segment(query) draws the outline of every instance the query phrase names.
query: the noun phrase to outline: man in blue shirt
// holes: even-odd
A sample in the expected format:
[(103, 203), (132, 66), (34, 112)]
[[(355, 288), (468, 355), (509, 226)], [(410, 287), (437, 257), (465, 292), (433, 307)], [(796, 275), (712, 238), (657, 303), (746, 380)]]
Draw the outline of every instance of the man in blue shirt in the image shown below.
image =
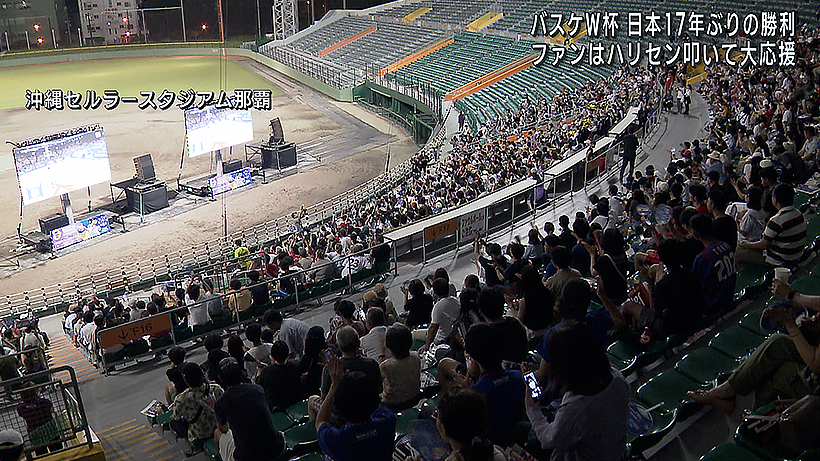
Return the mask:
[(701, 282), (707, 315), (716, 314), (727, 311), (731, 306), (733, 299), (737, 275), (735, 260), (735, 253), (729, 244), (714, 239), (711, 218), (701, 214), (691, 217), (690, 226), (693, 230), (694, 237), (702, 242), (705, 248), (696, 256), (693, 266), (693, 271)]
[(584, 219), (578, 218), (573, 224), (573, 231), (577, 238), (577, 242), (571, 249), (572, 267), (580, 272), (582, 276), (589, 276), (591, 269), (591, 257), (583, 243), (587, 238), (589, 233), (590, 227), (589, 223)]
[[(341, 359), (334, 357), (329, 357), (327, 365), (332, 384), (316, 418), (316, 425), (320, 447), (325, 454), (334, 461), (356, 461), (365, 459), (375, 461), (391, 461), (393, 452), (396, 422), (396, 415), (390, 410), (384, 407), (379, 407), (380, 399), (379, 391), (371, 379), (361, 372), (353, 371), (345, 372)], [(334, 406), (347, 424), (340, 428), (336, 428), (330, 423), (331, 415)]]
[(484, 396), (487, 404), (489, 423), (487, 438), (495, 444), (505, 448), (513, 443), (513, 430), (517, 423), (521, 422), (524, 414), (524, 394), (527, 387), (519, 370), (503, 370), (502, 365), (502, 351), (499, 345), (499, 330), (488, 324), (478, 324), (469, 329), (465, 339), (466, 351), (479, 367), (480, 375), (472, 388)]

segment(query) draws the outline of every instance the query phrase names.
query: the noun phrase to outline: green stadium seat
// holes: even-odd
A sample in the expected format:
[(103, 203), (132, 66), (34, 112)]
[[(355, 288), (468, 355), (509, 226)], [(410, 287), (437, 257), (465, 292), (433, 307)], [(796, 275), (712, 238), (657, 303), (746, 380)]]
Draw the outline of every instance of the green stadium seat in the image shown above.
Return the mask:
[(318, 453), (310, 453), (294, 459), (294, 461), (324, 461), (324, 458), (325, 459), (323, 455)]
[(193, 328), (193, 334), (194, 336), (198, 336), (206, 333), (213, 330), (215, 325), (211, 322), (209, 322), (204, 324), (199, 325), (195, 325)]
[(298, 423), (302, 422), (308, 418), (308, 404), (306, 399), (289, 407), (286, 412), (294, 422)]
[(792, 289), (803, 294), (812, 295), (820, 295), (820, 279), (810, 275), (808, 276), (802, 277), (794, 281), (791, 285)]
[(279, 411), (272, 411), (271, 414), (273, 422), (275, 428), (280, 431), (284, 431), (290, 428), (294, 425), (294, 421), (287, 413)]
[(712, 383), (715, 379), (722, 375), (730, 373), (739, 365), (738, 361), (725, 355), (714, 349), (707, 347), (703, 347), (688, 354), (676, 363), (675, 368), (678, 372), (699, 383), (706, 384)]
[[(658, 411), (671, 411), (678, 410), (681, 419), (685, 419), (689, 415), (688, 411), (683, 411), (698, 406), (686, 394), (688, 391), (707, 388), (709, 387), (697, 382), (674, 370), (669, 370), (658, 375), (648, 381), (637, 390), (637, 396), (638, 400), (649, 408), (651, 408), (659, 404)], [(687, 416), (682, 416), (683, 412)]]
[(330, 291), (333, 292), (340, 290), (348, 286), (348, 281), (345, 277), (345, 279), (335, 279), (330, 282), (331, 286)]
[(617, 341), (607, 348), (607, 356), (611, 365), (619, 370), (622, 374), (626, 376), (637, 370), (637, 359), (641, 352), (641, 350), (634, 346), (624, 341)]
[(735, 291), (735, 301), (739, 301), (759, 293), (762, 291), (767, 278), (772, 271), (769, 267), (760, 265), (750, 264), (740, 267), (738, 270)]
[(747, 356), (765, 340), (765, 338), (742, 327), (738, 326), (733, 326), (716, 335), (709, 343), (709, 347), (715, 349), (731, 358), (737, 359), (741, 359)]
[[(734, 439), (736, 443), (764, 460), (779, 461), (794, 460), (801, 454), (792, 452), (782, 447), (776, 443), (764, 443), (752, 434), (741, 423), (738, 427), (734, 435)], [(769, 404), (755, 410), (753, 414), (761, 414), (765, 413), (773, 408), (775, 404)]]
[(193, 336), (193, 331), (186, 326), (178, 326), (174, 328), (174, 338), (177, 343), (179, 343), (189, 339)]
[(318, 449), (318, 438), (315, 423), (311, 421), (293, 427), (285, 431), (284, 434), (285, 443), (288, 449), (305, 453), (312, 451), (312, 449)]
[(212, 317), (213, 324), (215, 329), (220, 330), (232, 325), (234, 321), (231, 315), (227, 313), (223, 313), (223, 315), (215, 316)]
[(113, 353), (107, 353), (103, 354), (103, 359), (105, 364), (110, 364), (118, 362), (124, 360), (126, 356), (124, 349)]
[(760, 322), (764, 309), (765, 308), (760, 308), (751, 311), (744, 315), (739, 322), (738, 325), (752, 332), (765, 337), (768, 334), (762, 330), (760, 326)]
[(397, 438), (403, 435), (411, 434), (410, 433), (413, 421), (418, 420), (419, 416), (419, 410), (415, 408), (409, 408), (411, 409), (402, 410), (398, 415), (397, 413), (396, 436)]
[[(675, 424), (677, 412), (676, 410), (668, 411), (662, 411), (654, 410), (649, 413), (652, 418), (652, 426), (645, 432), (641, 434), (633, 434), (628, 431), (628, 446), (630, 455), (635, 456), (641, 456), (644, 451), (657, 444), (668, 433), (672, 430)], [(635, 402), (639, 405), (642, 404)]]
[(213, 438), (206, 440), (203, 446), (203, 450), (205, 454), (210, 460), (215, 461), (219, 461), (221, 460), (218, 449)]
[(161, 337), (155, 338), (149, 338), (149, 346), (151, 350), (157, 350), (162, 348), (167, 347), (173, 344), (173, 339), (170, 333), (169, 333)]
[(765, 461), (753, 453), (741, 446), (734, 443), (725, 443), (715, 447), (702, 457), (700, 461)]

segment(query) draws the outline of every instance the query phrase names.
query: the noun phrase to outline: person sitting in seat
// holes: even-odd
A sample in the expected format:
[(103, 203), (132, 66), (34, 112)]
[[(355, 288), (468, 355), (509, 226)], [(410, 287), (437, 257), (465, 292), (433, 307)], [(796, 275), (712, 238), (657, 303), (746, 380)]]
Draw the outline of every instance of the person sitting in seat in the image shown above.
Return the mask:
[(474, 390), (462, 389), (443, 396), (437, 406), (438, 416), (436, 422), (439, 433), (444, 440), (450, 445), (452, 452), (444, 461), (506, 461), (506, 457), (501, 450), (485, 437), (489, 423), (487, 413), (487, 406), (482, 395)]
[(381, 362), (387, 358), (387, 351), (385, 347), (385, 336), (387, 329), (385, 325), (385, 311), (378, 307), (370, 307), (366, 313), (366, 325), (369, 332), (361, 338), (361, 345), (363, 354), (367, 357)]
[(225, 461), (273, 461), (285, 450), (284, 435), (275, 429), (263, 388), (259, 385), (242, 382), (243, 368), (234, 358), (228, 357), (218, 364), (220, 378), (225, 386), (225, 392), (215, 403), (213, 407), (217, 420), (217, 426), (214, 435), (221, 459)]
[(422, 340), (426, 342), (419, 350), (421, 353), (427, 350), (432, 346), (442, 344), (452, 331), (454, 322), (458, 317), (461, 310), (459, 300), (450, 294), (450, 285), (448, 280), (444, 278), (437, 278), (432, 283), (433, 291), (438, 300), (434, 306), (431, 317), (431, 323), (427, 329), (414, 330), (413, 335), (415, 340)]
[(421, 362), (418, 353), (410, 350), (413, 343), (412, 333), (406, 326), (396, 323), (387, 330), (385, 336), (385, 347), (389, 352), (388, 357), (379, 365), (383, 382), (382, 403), (386, 406), (397, 411), (406, 408), (407, 404), (413, 402), (418, 396), (420, 389), (420, 382)]
[(212, 321), (208, 309), (207, 304), (200, 299), (201, 290), (199, 284), (191, 284), (188, 288), (186, 294), (185, 302), (188, 308), (189, 313), (188, 318), (188, 324), (192, 331), (196, 325), (204, 325)]
[(283, 341), (279, 340), (274, 342), (270, 348), (270, 358), (274, 363), (261, 369), (255, 382), (264, 389), (266, 400), (271, 411), (284, 411), (292, 405), (300, 401), (303, 397), (303, 388), (298, 362), (288, 360), (290, 353), (287, 344)]
[(234, 316), (238, 316), (239, 312), (243, 312), (249, 309), (252, 304), (252, 297), (251, 292), (243, 287), (241, 281), (238, 279), (232, 279), (229, 283), (231, 290), (224, 295), (228, 300), (228, 305), (230, 310)]
[(202, 450), (205, 441), (209, 439), (216, 428), (216, 418), (213, 408), (214, 402), (223, 395), (223, 389), (217, 384), (208, 382), (200, 367), (193, 363), (184, 363), (181, 372), (188, 388), (176, 395), (173, 402), (173, 413), (171, 417), (171, 427), (179, 437), (186, 439), (190, 445), (184, 452), (186, 456), (190, 456)]
[(621, 374), (610, 366), (603, 349), (590, 329), (582, 323), (573, 320), (563, 323), (547, 336), (547, 346), (550, 352), (553, 381), (563, 398), (551, 422), (529, 392), (525, 392), (526, 410), (535, 438), (532, 442), (530, 450), (536, 453), (538, 449), (551, 451), (550, 460), (622, 460), (626, 452), (629, 386)]
[(272, 345), (261, 341), (261, 326), (257, 323), (251, 323), (247, 328), (245, 334), (247, 340), (251, 343), (252, 347), (243, 355), (245, 368), (249, 379), (254, 380), (261, 368), (270, 364), (271, 352)]
[(256, 308), (270, 303), (270, 294), (268, 288), (267, 283), (260, 283), (260, 275), (258, 271), (250, 271), (248, 274), (250, 281), (251, 288), (250, 289), (252, 300), (252, 306)]
[(754, 406), (758, 408), (779, 399), (798, 399), (809, 394), (820, 395), (820, 347), (813, 345), (807, 339), (803, 331), (813, 330), (817, 331), (820, 320), (820, 296), (806, 295), (793, 291), (788, 284), (775, 279), (773, 283), (773, 292), (776, 297), (789, 301), (808, 310), (811, 316), (798, 327), (796, 320), (799, 311), (790, 306), (768, 308), (763, 312), (765, 316), (783, 325), (788, 334), (776, 333), (765, 340), (731, 375), (725, 382), (710, 390), (688, 392), (689, 396), (696, 401), (722, 410), (730, 414), (734, 411), (736, 394), (745, 395), (755, 392)]
[(744, 260), (751, 262), (773, 266), (788, 267), (793, 268), (802, 260), (806, 241), (806, 224), (802, 213), (794, 207), (794, 188), (787, 184), (779, 184), (774, 189), (772, 196), (772, 203), (777, 210), (776, 214), (769, 219), (763, 232), (762, 239), (755, 242), (741, 241), (737, 247), (750, 251), (744, 252)]
[(404, 301), (403, 312), (400, 316), (405, 324), (411, 329), (429, 323), (434, 305), (433, 297), (425, 292), (425, 288), (423, 282), (418, 279), (412, 279), (407, 286), (402, 285), (401, 290), (404, 296)]
[(275, 309), (271, 309), (266, 312), (264, 316), (264, 321), (267, 327), (276, 334), (278, 334), (278, 339), (284, 341), (288, 346), (292, 359), (300, 359), (304, 351), (305, 338), (310, 328), (308, 324), (300, 320), (293, 318), (284, 319), (281, 313)]
[[(316, 425), (320, 447), (325, 454), (335, 461), (357, 461), (365, 459), (371, 461), (390, 461), (393, 455), (396, 423), (396, 416), (390, 409), (380, 406), (379, 389), (372, 380), (362, 372), (354, 371), (346, 371), (341, 359), (331, 356), (328, 364), (331, 385), (316, 418)], [(330, 421), (334, 408), (348, 424), (337, 429)]]
[(187, 389), (187, 385), (181, 372), (181, 367), (184, 362), (186, 355), (186, 350), (180, 346), (175, 346), (169, 349), (167, 353), (171, 366), (166, 372), (166, 376), (169, 381), (166, 383), (165, 394), (166, 403), (170, 405), (173, 401), (175, 396)]

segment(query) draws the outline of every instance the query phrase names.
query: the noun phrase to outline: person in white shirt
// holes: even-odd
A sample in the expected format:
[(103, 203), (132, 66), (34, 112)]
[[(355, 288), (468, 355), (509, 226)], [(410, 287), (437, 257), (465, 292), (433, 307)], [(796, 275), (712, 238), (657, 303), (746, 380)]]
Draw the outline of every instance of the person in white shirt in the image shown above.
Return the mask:
[(256, 323), (252, 323), (247, 328), (245, 333), (247, 341), (251, 342), (252, 346), (246, 353), (245, 358), (245, 367), (248, 377), (253, 381), (261, 368), (271, 364), (271, 352), (272, 344), (261, 342), (261, 334), (262, 330), (260, 325)]
[(311, 326), (300, 320), (293, 318), (284, 319), (279, 311), (271, 309), (264, 314), (264, 321), (267, 327), (275, 333), (278, 333), (278, 339), (284, 341), (288, 346), (292, 359), (299, 360), (304, 352), (304, 348), (305, 338)]
[(199, 285), (195, 284), (191, 284), (188, 288), (185, 297), (185, 302), (189, 312), (188, 321), (188, 326), (192, 329), (197, 325), (202, 325), (212, 321), (208, 311), (208, 303), (204, 302), (200, 299), (200, 295), (201, 291)]
[(79, 342), (90, 349), (92, 347), (94, 339), (94, 334), (97, 328), (95, 321), (95, 317), (94, 312), (90, 311), (84, 314), (84, 319), (85, 325), (80, 329), (79, 336)]
[(432, 285), (435, 296), (439, 299), (434, 306), (430, 326), (425, 330), (417, 330), (413, 332), (414, 339), (419, 340), (424, 340), (425, 344), (418, 350), (423, 353), (432, 346), (443, 343), (452, 331), (454, 322), (458, 317), (460, 313), (460, 303), (455, 297), (450, 295), (450, 284), (446, 279), (438, 278), (433, 281)]
[(371, 307), (366, 314), (366, 325), (369, 331), (367, 335), (363, 336), (360, 340), (361, 349), (365, 356), (379, 362), (384, 361), (387, 355), (385, 344), (385, 336), (387, 329), (385, 325), (385, 313), (380, 307)]

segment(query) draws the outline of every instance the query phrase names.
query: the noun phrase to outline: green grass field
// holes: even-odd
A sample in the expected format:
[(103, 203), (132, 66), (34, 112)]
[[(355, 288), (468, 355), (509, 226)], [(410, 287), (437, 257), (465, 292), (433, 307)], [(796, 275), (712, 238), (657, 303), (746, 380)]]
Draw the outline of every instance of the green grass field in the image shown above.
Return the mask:
[[(45, 91), (49, 89), (61, 89), (64, 93), (69, 90), (82, 94), (84, 103), (86, 90), (95, 90), (100, 97), (105, 89), (116, 89), (120, 96), (135, 96), (141, 101), (140, 91), (154, 91), (158, 96), (165, 88), (177, 94), (180, 90), (211, 91), (219, 92), (220, 88), (220, 60), (216, 58), (190, 57), (164, 57), (160, 58), (133, 58), (35, 65), (0, 69), (0, 110), (25, 107), (27, 89)], [(271, 89), (274, 96), (282, 94), (281, 90), (233, 61), (227, 60), (225, 89), (231, 96), (233, 89)]]

